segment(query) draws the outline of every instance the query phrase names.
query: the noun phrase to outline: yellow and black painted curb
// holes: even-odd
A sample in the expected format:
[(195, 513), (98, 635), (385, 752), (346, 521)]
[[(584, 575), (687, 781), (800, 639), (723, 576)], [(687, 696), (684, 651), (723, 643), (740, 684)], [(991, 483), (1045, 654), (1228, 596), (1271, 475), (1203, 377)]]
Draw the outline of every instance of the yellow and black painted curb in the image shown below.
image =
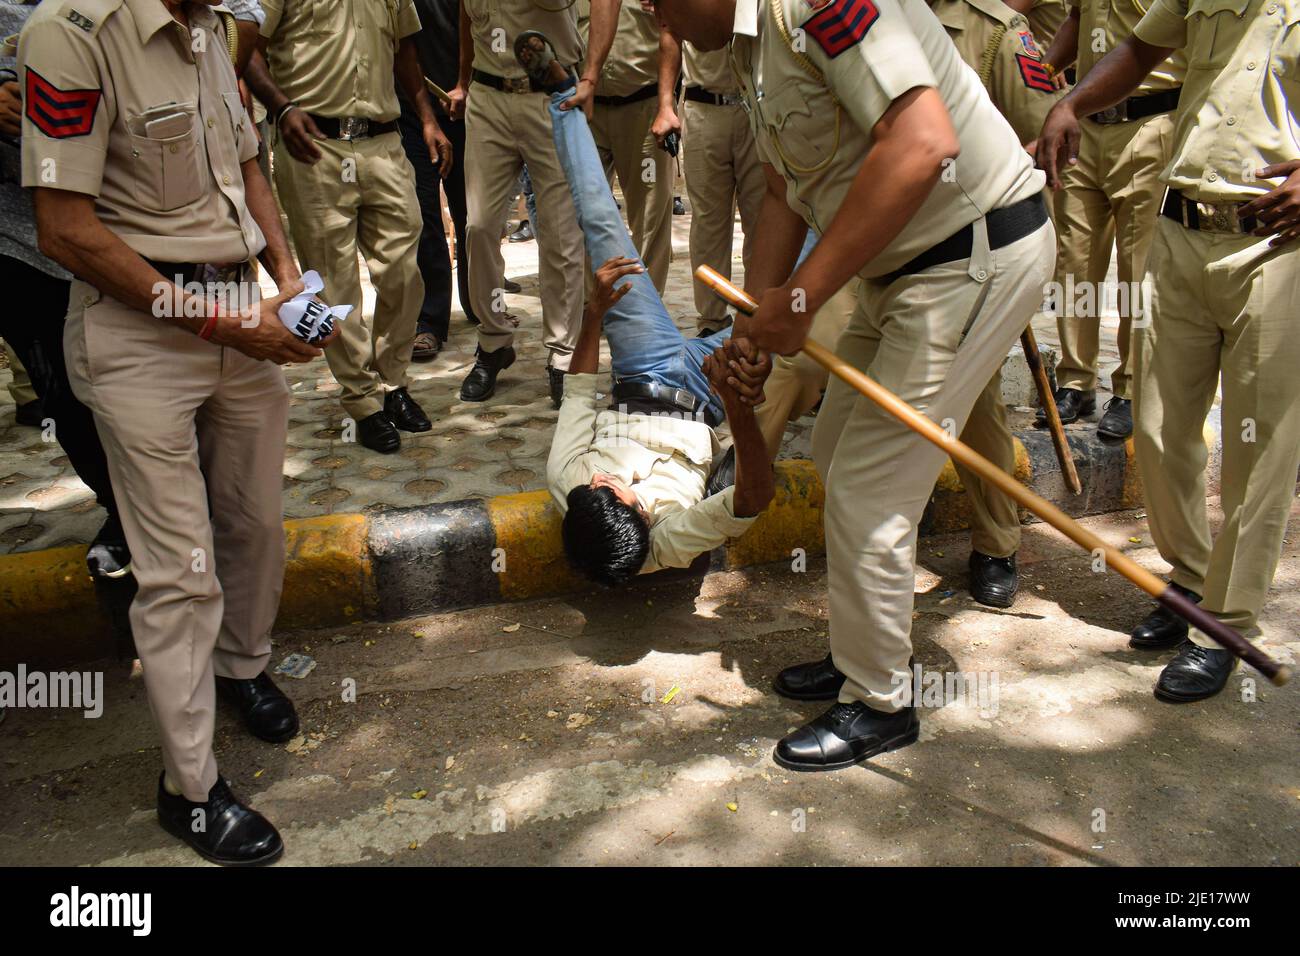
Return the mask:
[[(561, 551), (560, 514), (546, 491), (537, 491), (482, 500), (469, 500), (367, 514), (345, 514), (285, 521), (287, 562), (276, 630), (341, 625), (364, 620), (388, 620), (446, 610), (570, 593), (591, 587), (570, 570)], [(114, 654), (109, 601), (87, 575), (82, 546), (0, 556), (0, 667), (21, 662), (44, 667)], [(1084, 493), (1074, 497), (1066, 488), (1048, 434), (1033, 429), (1016, 436), (1017, 478), (1074, 516), (1140, 507), (1141, 489), (1130, 441), (1118, 446), (1100, 443), (1090, 428), (1069, 435)], [(695, 562), (694, 573), (810, 557), (822, 553), (824, 490), (811, 461), (789, 460), (777, 463), (776, 498), (745, 535)], [(948, 533), (968, 527), (968, 504), (950, 462), (946, 464), (920, 527), (923, 534)]]

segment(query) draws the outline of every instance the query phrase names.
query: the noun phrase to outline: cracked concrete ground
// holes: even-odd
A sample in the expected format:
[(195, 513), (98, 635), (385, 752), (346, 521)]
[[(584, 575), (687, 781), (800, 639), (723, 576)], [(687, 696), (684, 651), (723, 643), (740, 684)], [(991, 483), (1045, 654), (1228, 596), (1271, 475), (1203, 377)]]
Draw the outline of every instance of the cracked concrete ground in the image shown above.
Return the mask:
[[(1150, 608), (1145, 596), (1119, 577), (1092, 573), (1089, 558), (1048, 527), (1026, 528), (1021, 598), (1007, 613), (981, 608), (965, 596), (965, 536), (923, 539), (914, 632), (917, 660), (928, 670), (997, 675), (998, 697), (925, 710), (921, 742), (845, 772), (807, 775), (784, 772), (769, 757), (775, 740), (825, 707), (784, 701), (769, 689), (779, 668), (826, 652), (825, 568), (816, 562), (801, 574), (779, 565), (566, 599), (498, 606), (398, 622), (278, 635), (274, 661), (297, 650), (318, 664), (304, 680), (280, 680), (301, 712), (304, 735), (286, 746), (253, 741), (225, 711), (218, 723), (217, 757), (234, 787), (280, 826), (289, 848), (281, 864), (727, 864), (1294, 865), (1300, 861), (1299, 701), (1295, 687), (1276, 688), (1240, 669), (1221, 696), (1199, 705), (1171, 706), (1154, 700), (1150, 687), (1169, 654), (1128, 650), (1125, 631)], [(97, 721), (64, 711), (11, 711), (0, 729), (0, 864), (203, 864), (156, 826), (152, 801), (160, 758), (141, 683), (115, 662), (106, 666), (107, 707)], [(1293, 662), (1300, 656), (1300, 510), (1297, 506), (1262, 627), (1268, 651)], [(1165, 571), (1138, 512), (1084, 522), (1153, 571)]]

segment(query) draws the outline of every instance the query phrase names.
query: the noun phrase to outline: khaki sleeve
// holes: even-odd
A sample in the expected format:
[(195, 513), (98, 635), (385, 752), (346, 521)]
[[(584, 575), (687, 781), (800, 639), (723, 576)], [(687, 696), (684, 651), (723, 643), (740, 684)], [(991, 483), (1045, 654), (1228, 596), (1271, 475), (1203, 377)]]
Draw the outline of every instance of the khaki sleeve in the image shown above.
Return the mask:
[(937, 82), (920, 42), (903, 13), (898, 0), (832, 0), (805, 17), (805, 0), (784, 0), (787, 16), (798, 16), (797, 27), (803, 31), (805, 53), (822, 73), (834, 94), (857, 125), (868, 135), (895, 100), (915, 87), (937, 87)]
[(641, 573), (646, 573), (668, 567), (686, 568), (702, 553), (720, 546), (731, 538), (741, 536), (752, 524), (757, 517), (737, 518), (734, 512), (734, 485), (687, 509), (671, 514), (653, 526), (651, 530), (650, 552)]
[(989, 92), (994, 104), (1008, 121), (1022, 145), (1038, 138), (1047, 114), (1065, 93), (1056, 89), (1044, 65), (1027, 22), (1019, 18), (1008, 27), (1001, 40), (990, 80)]
[(275, 34), (283, 17), (285, 0), (259, 0), (264, 14), (264, 18), (259, 31), (261, 36), (270, 40)]
[(413, 0), (400, 0), (401, 5), (397, 13), (396, 34), (398, 40), (419, 32), (421, 28), (421, 22)]
[(1134, 30), (1134, 34), (1139, 40), (1157, 47), (1178, 49), (1185, 46), (1187, 41), (1187, 28), (1188, 0), (1155, 0)]
[(116, 105), (99, 44), (91, 35), (63, 18), (43, 18), (31, 20), (19, 39), (18, 70), (22, 85), (23, 108), (22, 131), (22, 186), (60, 189), (98, 197), (101, 186), (110, 131), (116, 117)]
[(572, 488), (590, 481), (593, 471), (586, 461), (594, 439), (597, 415), (595, 405), (598, 374), (583, 373), (566, 375), (564, 395), (546, 466), (548, 487), (562, 513), (567, 509), (567, 494)]

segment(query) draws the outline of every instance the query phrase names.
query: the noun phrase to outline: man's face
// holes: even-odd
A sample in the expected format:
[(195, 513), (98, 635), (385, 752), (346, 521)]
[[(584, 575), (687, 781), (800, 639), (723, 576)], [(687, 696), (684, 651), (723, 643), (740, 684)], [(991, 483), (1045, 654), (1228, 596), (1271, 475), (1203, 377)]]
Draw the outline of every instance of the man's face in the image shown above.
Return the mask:
[(595, 488), (605, 487), (609, 488), (620, 502), (636, 510), (649, 525), (649, 515), (643, 507), (636, 495), (629, 486), (616, 476), (606, 473), (597, 472), (590, 481), (590, 487)]
[(711, 51), (722, 49), (731, 40), (735, 14), (735, 0), (654, 0), (654, 8), (661, 24), (680, 40), (689, 42), (700, 51)]

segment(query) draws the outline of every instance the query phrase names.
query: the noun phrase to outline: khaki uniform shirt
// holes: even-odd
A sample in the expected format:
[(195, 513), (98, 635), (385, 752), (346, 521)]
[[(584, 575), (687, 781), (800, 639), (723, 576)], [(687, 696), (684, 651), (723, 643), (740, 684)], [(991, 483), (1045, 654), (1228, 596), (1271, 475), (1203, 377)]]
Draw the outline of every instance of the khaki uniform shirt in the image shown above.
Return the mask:
[(394, 120), (401, 114), (393, 68), (399, 41), (420, 31), (420, 21), (412, 0), (260, 0), (266, 16), (260, 32), (267, 41), (268, 60), (274, 80), (287, 97), (307, 112), (332, 118), (355, 117), (382, 122)]
[(30, 17), (18, 43), (19, 80), (23, 87), (22, 185), (62, 189), (93, 196), (98, 219), (138, 254), (155, 260), (226, 263), (250, 260), (263, 249), (265, 240), (246, 207), (241, 164), (257, 156), (257, 139), (241, 101), (221, 22), (210, 6), (189, 4), (190, 28), (178, 23), (158, 0), (45, 0)]
[(596, 472), (615, 475), (630, 486), (651, 518), (650, 552), (640, 574), (668, 567), (687, 567), (701, 553), (717, 547), (744, 532), (756, 518), (737, 518), (734, 513), (734, 486), (705, 499), (704, 493), (710, 467), (720, 448), (712, 428), (702, 422), (671, 417), (621, 413), (596, 407), (597, 374), (572, 374), (566, 377), (565, 394), (547, 464), (548, 487), (562, 514), (567, 510), (567, 494), (576, 486), (589, 484)]
[(699, 51), (688, 43), (682, 42), (683, 66), (686, 85), (700, 87), (710, 92), (720, 94), (735, 94), (740, 91), (732, 70), (729, 56), (726, 50), (710, 51)]
[(1027, 16), (1031, 28), (1037, 39), (1046, 47), (1053, 39), (1068, 15), (1068, 8), (1065, 0), (1035, 0)]
[[(1071, 6), (1079, 9), (1079, 46), (1076, 67), (1078, 80), (1082, 80), (1093, 66), (1125, 38), (1133, 33), (1148, 4), (1137, 0), (1071, 0)], [(1175, 89), (1182, 85), (1186, 66), (1186, 56), (1179, 50), (1152, 71), (1142, 82), (1133, 95), (1143, 95)]]
[(934, 0), (932, 8), (953, 41), (962, 59), (975, 70), (994, 104), (1011, 125), (1022, 144), (1037, 139), (1047, 114), (1065, 92), (1057, 90), (1042, 63), (1042, 56), (1027, 18), (997, 0)]
[[(960, 159), (948, 166), (919, 210), (884, 251), (860, 270), (863, 279), (884, 276), (988, 212), (1032, 196), (1044, 187), (1044, 175), (1035, 169), (1010, 126), (993, 105), (974, 72), (960, 58), (949, 37), (924, 0), (820, 0), (815, 10), (804, 0), (737, 0), (731, 51), (760, 155), (786, 178), (788, 203), (821, 235), (827, 230), (871, 145), (871, 130), (899, 96), (918, 86), (936, 88), (949, 112), (961, 146)], [(801, 30), (804, 54), (821, 79), (798, 61), (773, 18), (771, 2), (778, 2), (789, 31)]]
[(575, 0), (460, 0), (470, 20), (474, 54), (473, 67), (485, 73), (513, 79), (525, 78), (526, 74), (515, 58), (513, 48), (514, 39), (527, 29), (544, 33), (554, 46), (559, 62), (568, 67), (582, 62), (584, 45), (579, 38), (577, 23), (577, 5)]
[(1134, 31), (1140, 40), (1157, 46), (1179, 48), (1186, 54), (1187, 71), (1175, 120), (1174, 147), (1161, 180), (1197, 201), (1212, 203), (1247, 201), (1274, 188), (1274, 181), (1256, 179), (1253, 172), (1259, 168), (1300, 158), (1300, 0), (1156, 0)]
[[(660, 31), (655, 15), (644, 12), (636, 0), (622, 0), (620, 8), (615, 37), (595, 90), (597, 96), (627, 96), (647, 86), (657, 85), (658, 79)], [(587, 43), (589, 14), (581, 23), (581, 34), (585, 48)]]

